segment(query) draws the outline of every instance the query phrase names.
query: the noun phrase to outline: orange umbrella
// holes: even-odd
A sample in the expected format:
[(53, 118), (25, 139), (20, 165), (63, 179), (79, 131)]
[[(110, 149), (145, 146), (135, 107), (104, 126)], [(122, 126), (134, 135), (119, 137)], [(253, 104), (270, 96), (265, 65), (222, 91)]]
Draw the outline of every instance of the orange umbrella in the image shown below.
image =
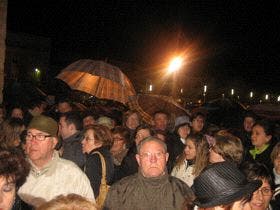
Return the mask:
[(114, 100), (120, 102), (124, 104), (128, 101), (128, 97), (136, 94), (131, 82), (125, 74), (117, 67), (102, 61), (86, 59), (81, 59), (71, 64), (61, 71), (61, 72), (56, 78), (60, 79), (69, 85), (73, 89), (85, 92), (99, 98)]
[(152, 115), (157, 111), (163, 111), (167, 113), (171, 116), (171, 120), (173, 121), (176, 117), (183, 115), (189, 115), (189, 111), (180, 106), (179, 104), (174, 101), (171, 97), (162, 95), (144, 94), (138, 94), (138, 95), (130, 97), (129, 100), (128, 105), (130, 109), (138, 111), (142, 118), (146, 123), (151, 124), (152, 122)]

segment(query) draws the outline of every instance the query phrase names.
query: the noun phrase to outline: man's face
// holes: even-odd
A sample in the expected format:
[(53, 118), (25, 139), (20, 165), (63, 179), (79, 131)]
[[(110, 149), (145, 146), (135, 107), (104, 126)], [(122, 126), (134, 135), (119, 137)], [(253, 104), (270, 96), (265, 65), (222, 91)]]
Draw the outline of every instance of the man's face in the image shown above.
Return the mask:
[(167, 161), (169, 155), (165, 151), (163, 147), (160, 143), (154, 141), (150, 141), (150, 142), (145, 143), (142, 147), (140, 151), (136, 156), (140, 171), (141, 171), (144, 177), (157, 177), (162, 175), (165, 174), (165, 170)]
[(128, 118), (126, 122), (126, 126), (130, 129), (136, 129), (137, 125), (138, 127), (140, 123), (139, 124), (139, 119), (137, 114), (136, 113), (132, 113), (134, 114), (131, 114)]
[(12, 110), (11, 117), (22, 119), (23, 119), (23, 111), (22, 110), (18, 108), (15, 108)]
[(252, 130), (253, 124), (254, 126), (255, 120), (251, 117), (245, 117), (243, 124), (244, 130), (247, 132), (251, 132)]
[(46, 137), (44, 140), (40, 141), (35, 138), (36, 135), (43, 135), (48, 136), (49, 134), (38, 130), (36, 129), (28, 129), (27, 134), (28, 135), (33, 135), (32, 139), (28, 140), (27, 138), (26, 141), (26, 153), (30, 160), (38, 167), (42, 167), (52, 159), (53, 152), (55, 147), (57, 143), (57, 139), (54, 137)]
[(58, 106), (58, 112), (61, 113), (66, 113), (67, 112), (72, 111), (72, 108), (70, 104), (66, 102), (62, 102), (64, 103), (59, 103)]
[(166, 114), (162, 113), (157, 113), (154, 117), (153, 121), (155, 129), (161, 130), (165, 131), (167, 127), (168, 123), (168, 116)]
[(61, 139), (65, 139), (71, 136), (72, 134), (73, 136), (72, 129), (70, 129), (74, 126), (71, 127), (71, 125), (68, 125), (65, 120), (65, 119), (64, 115), (63, 117), (60, 117), (59, 124), (59, 135), (63, 138)]
[(94, 120), (93, 116), (88, 116), (84, 118), (83, 119), (83, 127), (86, 127), (90, 125), (94, 125), (95, 123), (95, 118)]
[(197, 116), (197, 117), (193, 119), (192, 124), (192, 128), (194, 132), (199, 132), (203, 129), (204, 125), (204, 118), (201, 116)]

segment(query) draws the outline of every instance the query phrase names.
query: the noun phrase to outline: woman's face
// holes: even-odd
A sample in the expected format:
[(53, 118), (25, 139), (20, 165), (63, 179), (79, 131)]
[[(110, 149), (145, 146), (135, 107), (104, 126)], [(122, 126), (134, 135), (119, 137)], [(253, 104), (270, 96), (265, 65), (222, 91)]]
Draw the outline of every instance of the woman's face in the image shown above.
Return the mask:
[(194, 140), (188, 139), (186, 141), (186, 146), (184, 150), (185, 154), (186, 160), (194, 160), (196, 156), (196, 146), (195, 148)]
[(114, 134), (113, 135), (113, 144), (110, 150), (113, 152), (123, 151), (122, 150), (124, 149), (125, 145), (125, 141), (123, 137), (118, 133)]
[(16, 188), (15, 183), (9, 181), (9, 180), (2, 176), (0, 176), (0, 209), (3, 210), (8, 210), (12, 209), (13, 204), (15, 199), (16, 192)]
[(94, 133), (95, 132), (91, 129), (89, 129), (85, 132), (84, 137), (81, 143), (82, 143), (82, 149), (83, 153), (90, 153), (93, 149), (97, 148), (95, 144)]
[(181, 138), (186, 139), (187, 137), (190, 133), (190, 127), (187, 125), (183, 125), (185, 126), (181, 126), (178, 130), (178, 133)]
[(252, 143), (256, 148), (260, 148), (270, 141), (271, 137), (271, 135), (266, 135), (265, 131), (263, 127), (259, 125), (255, 125), (252, 130), (251, 139)]
[(249, 203), (251, 209), (256, 210), (265, 210), (268, 208), (270, 201), (272, 197), (272, 192), (271, 187), (267, 180), (266, 179), (262, 179), (262, 185), (259, 189), (254, 192), (251, 200)]
[(131, 114), (128, 118), (126, 122), (126, 125), (128, 128), (133, 130), (136, 129), (137, 125), (138, 127), (140, 123), (139, 124), (139, 119), (137, 114), (136, 113), (132, 113), (134, 114)]

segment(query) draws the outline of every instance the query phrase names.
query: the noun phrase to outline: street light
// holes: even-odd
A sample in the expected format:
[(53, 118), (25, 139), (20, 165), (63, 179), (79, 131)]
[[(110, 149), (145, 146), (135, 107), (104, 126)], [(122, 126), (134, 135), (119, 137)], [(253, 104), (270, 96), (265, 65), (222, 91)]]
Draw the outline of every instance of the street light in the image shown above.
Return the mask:
[(206, 101), (206, 95), (207, 89), (207, 85), (204, 85), (203, 94), (204, 104)]
[(168, 72), (171, 73), (172, 73), (180, 69), (182, 65), (183, 61), (184, 60), (180, 57), (176, 57), (172, 59), (168, 67)]
[(168, 68), (168, 70), (167, 68), (169, 74), (173, 74), (172, 91), (172, 97), (176, 98), (176, 88), (178, 81), (175, 80), (177, 80), (176, 75), (177, 71), (182, 67), (183, 63), (183, 58), (179, 56), (178, 57), (174, 57), (170, 62)]

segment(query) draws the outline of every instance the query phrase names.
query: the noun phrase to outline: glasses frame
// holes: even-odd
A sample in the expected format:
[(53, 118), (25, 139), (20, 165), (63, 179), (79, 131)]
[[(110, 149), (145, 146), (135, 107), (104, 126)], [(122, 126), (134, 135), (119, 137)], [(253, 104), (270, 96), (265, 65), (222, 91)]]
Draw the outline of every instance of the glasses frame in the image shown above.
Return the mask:
[[(35, 136), (35, 140), (38, 141), (45, 141), (46, 139), (47, 138), (52, 136), (50, 135), (40, 134), (36, 134), (34, 135), (30, 133), (27, 133), (25, 137), (26, 141), (30, 141), (34, 139)], [(39, 139), (38, 136), (42, 136), (43, 138), (44, 139)], [(31, 138), (29, 139), (28, 135), (29, 136), (30, 134)]]

